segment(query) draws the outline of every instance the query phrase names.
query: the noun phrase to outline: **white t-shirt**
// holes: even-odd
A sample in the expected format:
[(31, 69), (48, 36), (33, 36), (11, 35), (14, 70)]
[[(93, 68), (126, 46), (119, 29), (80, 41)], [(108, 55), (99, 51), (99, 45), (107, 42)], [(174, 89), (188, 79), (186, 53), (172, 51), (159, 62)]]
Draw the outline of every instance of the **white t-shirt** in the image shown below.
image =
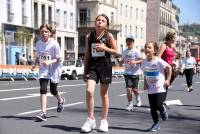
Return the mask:
[(43, 78), (50, 79), (55, 83), (58, 83), (60, 79), (61, 69), (61, 62), (57, 63), (50, 64), (47, 68), (44, 64), (41, 64), (41, 62), (46, 60), (61, 59), (60, 47), (57, 41), (53, 39), (48, 39), (50, 40), (46, 43), (41, 40), (39, 40), (36, 44), (36, 51), (37, 57), (39, 57), (40, 64), (39, 65), (39, 78)]
[(146, 79), (147, 89), (149, 94), (153, 94), (162, 92), (166, 92), (166, 90), (164, 86), (165, 78), (165, 73), (164, 69), (165, 69), (167, 65), (168, 67), (168, 63), (161, 59), (162, 58), (155, 57), (155, 59), (151, 61), (147, 61), (147, 59), (145, 59), (142, 63), (142, 67), (141, 67), (144, 72), (144, 76)]
[(127, 75), (125, 74), (130, 75), (137, 75), (141, 74), (140, 64), (135, 64), (131, 65), (127, 64), (130, 60), (137, 60), (141, 59), (141, 56), (139, 52), (133, 49), (125, 49), (122, 54), (122, 59), (124, 62), (123, 67), (124, 65), (125, 69), (124, 74)]
[(186, 57), (183, 59), (182, 68), (183, 69), (190, 69), (195, 67), (196, 63), (196, 61), (194, 57)]

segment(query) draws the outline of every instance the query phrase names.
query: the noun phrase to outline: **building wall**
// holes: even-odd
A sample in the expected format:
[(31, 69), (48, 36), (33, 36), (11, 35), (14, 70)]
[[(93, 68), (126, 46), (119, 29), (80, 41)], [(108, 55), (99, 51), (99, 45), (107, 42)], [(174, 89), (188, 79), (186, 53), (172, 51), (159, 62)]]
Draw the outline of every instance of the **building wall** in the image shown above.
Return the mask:
[(117, 22), (120, 26), (120, 30), (121, 29), (117, 36), (117, 43), (119, 51), (120, 52), (121, 52), (126, 48), (126, 44), (125, 40), (128, 35), (133, 35), (135, 39), (135, 48), (139, 50), (140, 51), (143, 47), (146, 41), (146, 14), (147, 4), (145, 1), (137, 0), (125, 0), (127, 1), (122, 0), (118, 0), (118, 5)]

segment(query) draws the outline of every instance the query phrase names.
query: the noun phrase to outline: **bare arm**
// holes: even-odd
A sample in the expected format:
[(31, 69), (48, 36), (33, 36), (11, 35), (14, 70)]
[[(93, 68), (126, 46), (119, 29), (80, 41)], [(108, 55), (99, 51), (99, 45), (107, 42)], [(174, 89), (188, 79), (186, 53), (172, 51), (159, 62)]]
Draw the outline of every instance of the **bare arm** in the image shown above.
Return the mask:
[(158, 57), (161, 58), (162, 55), (166, 48), (166, 45), (164, 44), (162, 44), (159, 49), (158, 53)]
[(83, 80), (86, 80), (87, 71), (89, 56), (89, 43), (88, 45), (89, 41), (88, 43), (89, 38), (89, 34), (87, 34), (86, 37), (86, 42), (84, 43), (86, 43), (84, 55), (84, 71)]
[(169, 86), (170, 85), (170, 81), (172, 73), (172, 67), (168, 64), (166, 68), (167, 70), (167, 78), (165, 82), (165, 85)]

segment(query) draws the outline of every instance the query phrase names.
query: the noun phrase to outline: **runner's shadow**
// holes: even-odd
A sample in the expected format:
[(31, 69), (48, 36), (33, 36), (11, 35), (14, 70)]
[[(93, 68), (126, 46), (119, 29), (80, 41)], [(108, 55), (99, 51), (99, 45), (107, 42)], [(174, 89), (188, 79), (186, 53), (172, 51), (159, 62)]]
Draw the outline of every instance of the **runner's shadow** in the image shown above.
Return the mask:
[(69, 132), (80, 132), (80, 128), (74, 127), (65, 126), (61, 125), (43, 125), (42, 127), (50, 128), (55, 129), (57, 129)]
[[(39, 122), (41, 121), (37, 121), (35, 118), (35, 117), (19, 116), (0, 116), (0, 118), (10, 119), (23, 120), (35, 120), (35, 122)], [(56, 118), (59, 116), (49, 116), (46, 118)]]
[(109, 129), (122, 130), (127, 130), (125, 131), (129, 130), (133, 131), (146, 132), (148, 131), (148, 129), (144, 129), (130, 128), (126, 128), (122, 127), (124, 128), (120, 127), (111, 127), (113, 126), (109, 127)]

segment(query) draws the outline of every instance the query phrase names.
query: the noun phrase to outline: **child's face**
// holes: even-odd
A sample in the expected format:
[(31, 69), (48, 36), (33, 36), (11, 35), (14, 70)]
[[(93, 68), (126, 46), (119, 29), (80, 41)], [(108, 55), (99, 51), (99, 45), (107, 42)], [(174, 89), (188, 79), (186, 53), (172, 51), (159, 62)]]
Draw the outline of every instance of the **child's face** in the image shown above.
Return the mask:
[(145, 52), (146, 56), (153, 56), (155, 52), (154, 49), (153, 43), (148, 43), (150, 44), (145, 45)]
[(43, 40), (46, 41), (47, 41), (50, 36), (51, 36), (51, 32), (45, 27), (43, 27), (40, 31), (40, 33), (42, 37)]
[(99, 16), (96, 20), (95, 25), (97, 29), (106, 29), (107, 27), (107, 22), (106, 18), (102, 17), (104, 16)]
[(132, 49), (133, 47), (134, 42), (132, 40), (128, 40), (126, 41), (127, 47), (128, 49)]

